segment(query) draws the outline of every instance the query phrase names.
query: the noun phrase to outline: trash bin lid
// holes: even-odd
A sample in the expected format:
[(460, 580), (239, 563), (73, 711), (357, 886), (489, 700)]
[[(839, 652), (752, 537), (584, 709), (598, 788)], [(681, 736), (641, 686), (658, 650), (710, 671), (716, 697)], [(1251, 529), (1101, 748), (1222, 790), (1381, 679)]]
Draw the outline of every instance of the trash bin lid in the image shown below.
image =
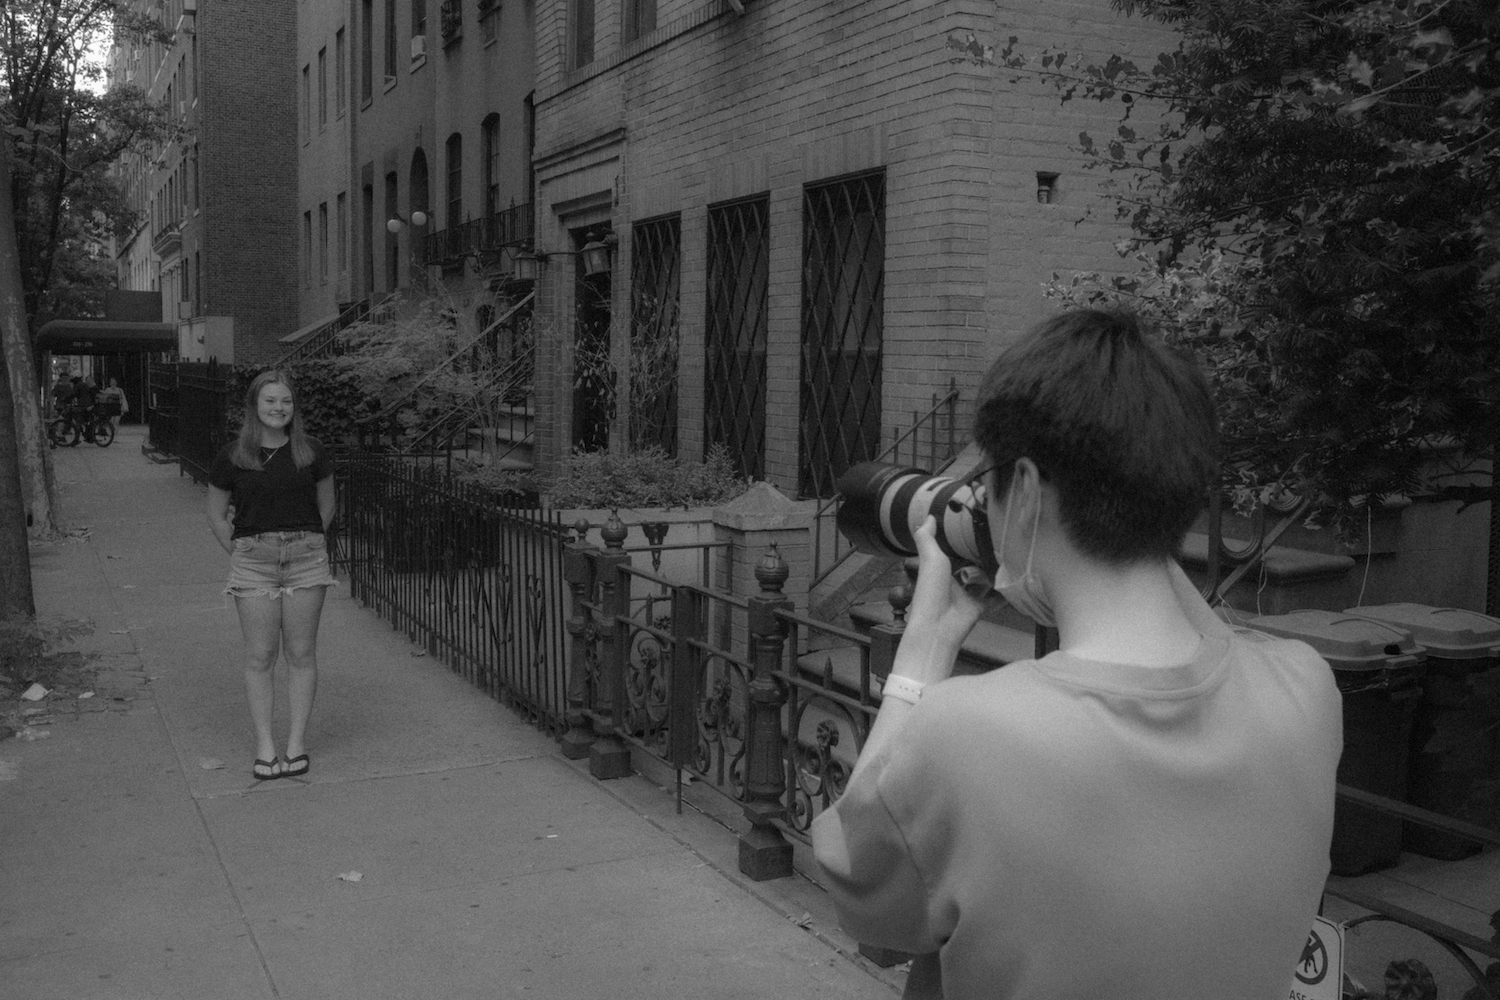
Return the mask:
[(1437, 607), (1414, 603), (1394, 603), (1346, 609), (1346, 613), (1385, 622), (1410, 631), (1415, 641), (1425, 648), (1431, 656), (1447, 659), (1472, 659), (1500, 657), (1500, 619), (1465, 609)]
[(1313, 609), (1278, 615), (1258, 616), (1245, 623), (1249, 628), (1281, 637), (1301, 640), (1313, 647), (1335, 670), (1372, 670), (1415, 666), (1426, 658), (1426, 650), (1417, 643), (1410, 631), (1392, 624), (1346, 613)]

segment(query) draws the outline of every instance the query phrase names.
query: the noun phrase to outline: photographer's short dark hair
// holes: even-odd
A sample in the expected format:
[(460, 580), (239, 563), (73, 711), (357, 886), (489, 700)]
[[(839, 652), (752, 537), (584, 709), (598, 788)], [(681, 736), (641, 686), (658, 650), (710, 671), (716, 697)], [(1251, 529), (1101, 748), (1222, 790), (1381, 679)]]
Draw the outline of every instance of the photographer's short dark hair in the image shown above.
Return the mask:
[(1086, 555), (1113, 564), (1177, 555), (1184, 536), (1201, 509), (1220, 462), (1218, 425), (1208, 384), (1195, 363), (1167, 345), (1130, 313), (1086, 310), (1067, 313), (1042, 323), (1003, 350), (981, 384), (974, 439), (995, 465), (997, 488), (1007, 488), (1015, 460), (1028, 456), (1059, 495), (1062, 523), (1073, 543)]

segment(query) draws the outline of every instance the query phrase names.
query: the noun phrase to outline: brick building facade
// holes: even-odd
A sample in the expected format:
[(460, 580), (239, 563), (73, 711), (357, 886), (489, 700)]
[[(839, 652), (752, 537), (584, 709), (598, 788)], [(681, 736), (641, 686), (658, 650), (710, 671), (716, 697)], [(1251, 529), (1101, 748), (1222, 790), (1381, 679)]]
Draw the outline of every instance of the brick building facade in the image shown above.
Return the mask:
[(161, 292), (164, 318), (183, 323), (182, 356), (245, 364), (268, 360), (281, 353), (277, 340), (296, 327), (295, 270), (296, 139), (295, 34), (298, 0), (138, 0), (137, 9), (156, 12), (175, 34), (171, 44), (118, 42), (111, 56), (113, 82), (139, 85), (181, 125), (177, 138), (146, 156), (124, 156), (118, 169), (142, 221), (133, 237), (117, 247), (120, 288)]
[[(878, 450), (955, 378), (965, 403), (999, 343), (1045, 315), (1040, 286), (1053, 272), (1117, 267), (1112, 244), (1123, 232), (1105, 222), (1079, 222), (1098, 190), (1074, 146), (1081, 130), (1114, 131), (1114, 109), (1068, 104), (1040, 81), (1016, 83), (985, 54), (1014, 36), (1034, 51), (1057, 44), (1085, 58), (1118, 51), (1147, 56), (1167, 47), (1161, 31), (1113, 15), (1102, 1), (1042, 5), (972, 0), (847, 4), (666, 0), (540, 0), (537, 15), (537, 247), (545, 257), (538, 288), (538, 330), (552, 334), (537, 363), (542, 465), (602, 432), (578, 423), (605, 420), (613, 443), (642, 437), (630, 428), (632, 401), (608, 415), (576, 411), (574, 347), (606, 332), (618, 372), (629, 371), (631, 346), (666, 332), (680, 338), (674, 424), (661, 442), (693, 456), (715, 443), (727, 445), (743, 471), (797, 495), (828, 494), (834, 472)], [(614, 244), (609, 278), (580, 280), (576, 252), (598, 238)]]

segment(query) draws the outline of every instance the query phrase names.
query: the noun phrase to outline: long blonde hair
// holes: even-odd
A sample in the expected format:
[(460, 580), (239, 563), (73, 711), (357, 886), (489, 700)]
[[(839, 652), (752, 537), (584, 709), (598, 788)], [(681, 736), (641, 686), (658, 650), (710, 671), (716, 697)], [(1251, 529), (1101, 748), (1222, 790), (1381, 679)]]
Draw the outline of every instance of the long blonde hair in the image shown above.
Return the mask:
[(259, 470), (264, 467), (259, 454), (263, 443), (263, 426), (258, 415), (258, 396), (265, 386), (275, 384), (285, 385), (292, 397), (293, 409), (287, 429), (291, 454), (297, 468), (305, 468), (314, 462), (315, 451), (303, 429), (300, 400), (295, 386), (287, 373), (273, 369), (262, 372), (253, 379), (245, 397), (243, 420), (235, 447), (230, 455), (233, 464), (243, 469)]

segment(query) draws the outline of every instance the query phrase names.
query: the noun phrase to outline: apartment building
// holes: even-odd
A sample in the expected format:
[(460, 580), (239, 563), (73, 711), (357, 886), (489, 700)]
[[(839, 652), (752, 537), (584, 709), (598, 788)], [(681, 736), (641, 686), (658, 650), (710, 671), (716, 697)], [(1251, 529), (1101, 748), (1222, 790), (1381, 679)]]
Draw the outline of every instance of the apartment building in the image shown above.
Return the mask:
[[(1101, 0), (1043, 4), (962, 0), (841, 4), (760, 0), (538, 0), (536, 95), (537, 323), (557, 336), (557, 351), (538, 355), (537, 400), (541, 466), (579, 446), (655, 443), (691, 456), (723, 444), (744, 474), (768, 480), (793, 496), (828, 496), (841, 470), (872, 456), (956, 379), (962, 411), (998, 344), (1046, 314), (1040, 286), (1053, 272), (1120, 267), (1111, 245), (1123, 232), (1110, 222), (1080, 221), (1096, 197), (1098, 180), (1080, 167), (1079, 131), (1114, 132), (1117, 109), (1069, 103), (1039, 80), (1014, 82), (993, 56), (1013, 36), (1034, 51), (1059, 44), (1079, 58), (1119, 51), (1146, 57), (1168, 46), (1161, 30), (1115, 16)], [(578, 393), (578, 354), (597, 354), (604, 345), (623, 381), (644, 371), (654, 386), (618, 385), (613, 413)], [(608, 272), (585, 273), (582, 250), (601, 243), (611, 250)], [(665, 379), (641, 358), (675, 358), (675, 379)]]
[(135, 0), (136, 10), (156, 15), (172, 34), (170, 43), (117, 41), (110, 58), (111, 83), (139, 86), (180, 125), (175, 138), (144, 154), (126, 154), (117, 170), (141, 220), (134, 234), (115, 248), (121, 289), (159, 291), (163, 318), (180, 322), (179, 353), (182, 358), (249, 365), (278, 355), (278, 339), (297, 326), (298, 304), (295, 294), (296, 112), (294, 65), (297, 0)]

